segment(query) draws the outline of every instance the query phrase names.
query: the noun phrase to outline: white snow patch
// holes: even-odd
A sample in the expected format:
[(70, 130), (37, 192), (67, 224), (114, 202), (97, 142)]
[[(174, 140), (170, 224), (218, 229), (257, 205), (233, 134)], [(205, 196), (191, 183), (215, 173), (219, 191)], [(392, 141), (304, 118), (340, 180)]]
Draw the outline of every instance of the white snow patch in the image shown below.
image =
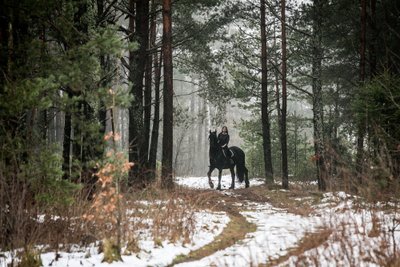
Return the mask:
[(257, 225), (257, 231), (247, 234), (246, 238), (235, 245), (213, 254), (198, 261), (183, 263), (175, 266), (185, 267), (210, 266), (256, 266), (263, 263), (267, 263), (269, 259), (278, 257), (282, 255), (286, 254), (288, 248), (293, 247), (296, 243), (307, 231), (311, 231), (315, 223), (313, 218), (304, 217), (288, 213), (282, 210), (274, 208), (268, 204), (261, 204), (252, 202), (248, 202), (246, 206), (252, 211), (240, 212), (249, 221)]
[[(179, 185), (196, 189), (210, 189), (210, 188), (207, 177), (178, 177), (177, 176), (176, 181)], [(231, 176), (229, 175), (223, 175), (221, 178), (221, 185), (222, 189), (228, 189), (231, 185)], [(250, 182), (250, 186), (255, 186), (260, 185), (264, 183), (264, 180), (259, 178), (253, 178), (249, 179)], [(241, 184), (236, 178), (235, 183), (235, 188), (237, 189), (241, 188), (245, 188), (245, 184), (244, 180)], [(216, 188), (218, 184), (218, 177), (216, 176), (211, 177), (211, 178), (214, 184), (214, 188)]]
[[(110, 264), (101, 262), (103, 258), (103, 253), (98, 253), (98, 247), (94, 245), (87, 248), (75, 248), (70, 253), (64, 252), (58, 252), (60, 258), (56, 261), (56, 255), (54, 252), (46, 253), (42, 253), (41, 257), (44, 267), (50, 266), (55, 267), (87, 267), (100, 266), (115, 267), (148, 266), (164, 266), (172, 263), (173, 259), (180, 254), (187, 254), (194, 250), (206, 245), (214, 240), (215, 236), (219, 235), (230, 220), (228, 216), (223, 212), (214, 212), (207, 210), (195, 212), (194, 218), (195, 222), (195, 230), (190, 244), (183, 244), (183, 242), (178, 242), (174, 244), (167, 241), (162, 242), (162, 246), (157, 246), (152, 239), (148, 229), (144, 229), (139, 241), (140, 252), (136, 254), (127, 256), (122, 256), (123, 261)], [(7, 252), (4, 262), (0, 257), (0, 266), (7, 266), (11, 261), (11, 254)]]

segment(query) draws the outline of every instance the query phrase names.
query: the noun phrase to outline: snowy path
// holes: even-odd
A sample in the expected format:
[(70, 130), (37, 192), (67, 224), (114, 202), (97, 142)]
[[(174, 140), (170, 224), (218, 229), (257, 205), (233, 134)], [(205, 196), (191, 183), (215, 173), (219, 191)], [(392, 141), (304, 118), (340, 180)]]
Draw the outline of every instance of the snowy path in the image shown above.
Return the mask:
[[(200, 260), (176, 265), (181, 267), (212, 266), (256, 266), (263, 263), (267, 263), (271, 258), (276, 258), (285, 254), (289, 248), (295, 246), (296, 242), (302, 238), (306, 232), (311, 230), (316, 223), (315, 219), (292, 214), (280, 209), (277, 209), (267, 203), (262, 204), (248, 201), (244, 203), (236, 203), (242, 211), (241, 214), (250, 222), (254, 223), (258, 228), (255, 232), (247, 234), (246, 238), (240, 242), (223, 250), (218, 251), (211, 255)], [(208, 187), (207, 178), (189, 177), (178, 180), (179, 184), (199, 189), (205, 189)], [(223, 176), (223, 188), (229, 187), (230, 182), (230, 176)], [(235, 191), (221, 191), (222, 194), (235, 197)], [(262, 180), (251, 180), (251, 186), (262, 184)], [(238, 188), (242, 188), (244, 184), (239, 184)]]
[[(185, 267), (206, 266), (257, 266), (261, 264), (271, 264), (271, 261), (285, 255), (281, 266), (380, 266), (380, 263), (390, 262), (399, 255), (399, 248), (395, 245), (400, 243), (400, 214), (396, 212), (388, 212), (380, 211), (379, 207), (357, 206), (355, 203), (358, 198), (341, 192), (323, 194), (320, 204), (313, 205), (314, 211), (308, 216), (301, 216), (289, 213), (284, 210), (275, 208), (267, 203), (257, 203), (249, 201), (242, 203), (236, 203), (242, 210), (241, 214), (250, 222), (256, 224), (257, 228), (255, 232), (247, 234), (246, 238), (232, 246), (197, 261), (183, 263), (175, 266)], [(330, 234), (318, 241), (312, 241), (316, 247), (310, 247), (296, 255), (290, 255), (290, 251), (297, 248), (302, 238), (313, 232), (317, 235), (320, 229), (324, 229)], [(191, 178), (180, 178), (177, 183), (193, 188), (204, 189), (208, 188), (207, 178), (189, 177)], [(222, 185), (226, 189), (230, 183), (230, 176), (224, 176)], [(226, 196), (237, 197), (235, 191), (230, 190), (220, 192)], [(251, 180), (251, 186), (262, 184), (260, 180)], [(244, 187), (239, 185), (238, 189)]]
[(245, 208), (251, 208), (251, 211), (242, 212), (248, 221), (255, 223), (257, 227), (257, 232), (249, 233), (244, 240), (230, 247), (215, 253), (198, 261), (180, 264), (176, 266), (223, 266), (256, 266), (262, 263), (267, 263), (268, 259), (277, 257), (286, 254), (287, 249), (295, 245), (298, 240), (303, 237), (305, 233), (305, 229), (309, 228), (310, 220), (307, 218), (287, 213), (283, 211), (274, 209), (273, 207), (267, 204), (248, 203)]

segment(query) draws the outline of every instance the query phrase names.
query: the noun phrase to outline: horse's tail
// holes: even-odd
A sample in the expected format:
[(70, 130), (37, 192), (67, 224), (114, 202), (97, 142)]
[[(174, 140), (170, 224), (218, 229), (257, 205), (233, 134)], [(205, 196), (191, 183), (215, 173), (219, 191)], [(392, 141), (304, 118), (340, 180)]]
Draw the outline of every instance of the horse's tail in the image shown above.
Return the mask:
[(234, 153), (234, 155), (236, 166), (236, 172), (240, 183), (242, 183), (246, 177), (248, 180), (248, 171), (245, 165), (245, 155), (243, 151), (239, 148), (235, 147), (231, 147), (231, 151), (232, 149)]
[(240, 183), (242, 183), (244, 181), (245, 171), (247, 170), (245, 166), (241, 164), (237, 164), (239, 165), (236, 165), (237, 176), (238, 178)]

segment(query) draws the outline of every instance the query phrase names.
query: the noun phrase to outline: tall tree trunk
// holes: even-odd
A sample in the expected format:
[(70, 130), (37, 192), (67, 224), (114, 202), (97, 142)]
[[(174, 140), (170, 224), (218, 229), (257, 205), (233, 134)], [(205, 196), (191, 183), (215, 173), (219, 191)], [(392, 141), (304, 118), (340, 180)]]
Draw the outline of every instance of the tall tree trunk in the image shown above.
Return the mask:
[(173, 171), (172, 167), (173, 155), (173, 76), (172, 53), (172, 23), (171, 0), (163, 0), (163, 43), (164, 65), (164, 75), (163, 102), (164, 112), (163, 121), (162, 164), (162, 188), (173, 188)]
[(298, 175), (298, 143), (299, 127), (298, 123), (300, 119), (297, 115), (296, 111), (294, 111), (293, 117), (294, 119), (294, 123), (293, 121), (294, 127), (294, 174), (296, 178)]
[[(151, 116), (152, 94), (152, 78), (153, 54), (148, 52), (147, 53), (146, 67), (145, 76), (145, 80), (144, 103), (144, 126), (142, 155), (142, 159), (145, 160), (145, 167), (147, 170), (149, 163), (149, 154), (150, 132)], [(154, 0), (151, 0), (151, 15), (149, 45), (149, 49), (155, 48), (156, 32), (156, 10)], [(147, 173), (145, 179), (146, 179), (146, 183), (150, 182), (152, 177), (151, 173)]]
[[(58, 111), (56, 114), (55, 124), (56, 122), (55, 131), (55, 135), (56, 141), (61, 147), (63, 143), (64, 129), (64, 120), (65, 120), (62, 112)], [(60, 95), (60, 93), (58, 90), (57, 94)], [(59, 107), (58, 110), (60, 110)]]
[(370, 78), (372, 78), (376, 75), (377, 71), (377, 59), (376, 55), (377, 45), (377, 39), (378, 33), (377, 29), (376, 16), (376, 0), (371, 0), (370, 3), (370, 23), (371, 37), (369, 47)]
[(339, 91), (340, 89), (339, 82), (337, 82), (336, 87), (336, 89), (334, 93), (334, 109), (333, 130), (333, 138), (332, 143), (334, 154), (331, 164), (331, 168), (332, 170), (331, 172), (333, 176), (337, 176), (338, 159), (339, 160), (336, 155), (338, 154), (339, 146), (338, 134), (340, 113), (339, 108), (340, 96)]
[(323, 120), (323, 110), (322, 87), (322, 59), (323, 55), (322, 48), (322, 34), (321, 29), (322, 19), (321, 15), (322, 11), (322, 0), (314, 0), (313, 9), (313, 23), (312, 46), (312, 81), (313, 103), (313, 117), (314, 139), (315, 162), (316, 162), (318, 186), (319, 190), (326, 190), (326, 171), (324, 159), (324, 153)]
[[(63, 148), (63, 166), (62, 164), (63, 178), (66, 179), (70, 179), (70, 171), (71, 165), (70, 167), (71, 157), (71, 145), (72, 137), (71, 139), (72, 129), (72, 115), (70, 109), (65, 110), (64, 127)], [(68, 93), (68, 98), (72, 98), (72, 93)]]
[[(107, 112), (105, 102), (101, 99), (99, 104), (98, 117), (101, 126), (100, 129), (100, 136), (104, 136), (106, 133)], [(101, 55), (100, 57), (101, 79), (101, 87), (105, 88), (109, 83), (108, 75), (107, 70), (108, 70), (107, 63), (108, 63), (107, 59), (105, 55)], [(104, 15), (104, 1), (106, 0), (97, 0), (97, 25), (101, 27), (104, 27), (103, 17)]]
[[(279, 85), (280, 73), (278, 67), (279, 69), (279, 62), (278, 64), (279, 59), (277, 55), (274, 59), (274, 63), (275, 67), (274, 69), (275, 87), (275, 93), (276, 107), (277, 115), (276, 122), (278, 126), (278, 128), (279, 134), (278, 132), (279, 146), (281, 143), (281, 117), (280, 90)], [(277, 34), (276, 27), (279, 22), (277, 21), (274, 25), (274, 42), (273, 46), (276, 47), (277, 41), (276, 43), (277, 37), (278, 39)], [(279, 173), (280, 175), (282, 169), (280, 164)], [(277, 148), (281, 151), (281, 147)], [(279, 158), (281, 158), (281, 155), (279, 155)], [(281, 163), (281, 161), (278, 162)]]
[(130, 72), (129, 77), (132, 84), (131, 93), (134, 97), (132, 105), (130, 109), (129, 123), (130, 125), (130, 161), (136, 163), (133, 167), (133, 172), (130, 173), (130, 181), (132, 184), (133, 180), (137, 180), (137, 186), (145, 186), (144, 176), (145, 177), (142, 171), (143, 164), (148, 160), (145, 152), (149, 148), (145, 148), (143, 116), (143, 81), (146, 65), (147, 57), (149, 22), (148, 24), (149, 6), (149, 0), (130, 0), (130, 11), (135, 10), (135, 17), (130, 19), (129, 27), (132, 35), (133, 24), (134, 26), (135, 36), (139, 46), (138, 50), (130, 53)]
[[(145, 167), (148, 161), (148, 152), (150, 125), (151, 101), (151, 75), (149, 82), (147, 76), (151, 74), (151, 61), (147, 62), (151, 59), (148, 52), (149, 42), (149, 0), (136, 0), (136, 29), (139, 45), (139, 50), (137, 51), (136, 72), (136, 78), (133, 85), (136, 92), (135, 96), (138, 101), (136, 106), (140, 120), (138, 120), (139, 159), (140, 167)], [(148, 82), (144, 89), (143, 85), (144, 76)], [(146, 179), (144, 174), (141, 174), (142, 179)], [(147, 181), (141, 181), (145, 183)]]
[[(52, 116), (48, 114), (52, 112), (50, 111), (52, 110), (44, 109), (41, 113), (41, 125), (39, 125), (41, 129), (41, 135), (44, 142), (48, 142), (49, 136), (49, 116), (50, 118)], [(41, 32), (40, 37), (41, 41), (40, 60), (43, 61), (45, 57), (46, 51), (46, 29), (44, 23), (41, 28)]]
[[(191, 175), (196, 175), (195, 171), (196, 171), (195, 165), (196, 159), (196, 153), (189, 153), (189, 160), (188, 164), (190, 167), (189, 171), (191, 172), (187, 173)], [(196, 140), (195, 137), (196, 137), (195, 132), (194, 134), (190, 134), (188, 137), (188, 142), (187, 146), (189, 149), (195, 149)], [(195, 101), (196, 101), (195, 96), (195, 94), (192, 94), (191, 97), (190, 104), (190, 108), (189, 110), (190, 114), (195, 114), (196, 110)]]
[(286, 131), (287, 125), (286, 121), (287, 115), (287, 93), (286, 78), (287, 68), (286, 63), (287, 65), (286, 29), (286, 0), (281, 0), (281, 16), (282, 50), (282, 101), (281, 124), (281, 139), (282, 161), (282, 186), (285, 190), (289, 188), (288, 175), (288, 169), (287, 146), (287, 140)]
[(161, 51), (159, 58), (155, 54), (155, 60), (154, 65), (155, 71), (154, 84), (155, 82), (154, 89), (154, 109), (153, 122), (151, 139), (149, 159), (149, 167), (152, 172), (152, 179), (154, 180), (156, 177), (156, 168), (158, 144), (159, 131), (160, 117), (160, 89), (161, 69), (163, 54)]
[(143, 161), (144, 161), (145, 165), (147, 165), (149, 153), (150, 132), (151, 116), (152, 94), (152, 55), (149, 55), (146, 66), (145, 82), (144, 101), (144, 119), (143, 123), (144, 129), (143, 137), (142, 156)]
[(199, 96), (196, 100), (197, 104), (196, 103), (197, 109), (197, 115), (198, 119), (197, 122), (197, 126), (196, 141), (194, 150), (197, 151), (196, 155), (195, 166), (197, 173), (197, 175), (200, 175), (200, 166), (202, 166), (204, 157), (202, 153), (203, 151), (203, 131), (204, 121), (205, 119), (204, 114), (205, 110), (204, 103), (200, 97)]
[[(160, 89), (161, 69), (162, 53), (160, 53), (160, 58), (159, 60), (157, 52), (155, 55), (149, 56), (148, 62), (150, 65), (147, 69), (148, 72), (146, 76), (146, 85), (150, 84), (149, 88), (150, 92), (147, 92), (147, 97), (150, 97), (149, 108), (148, 112), (149, 114), (148, 121), (149, 119), (148, 126), (150, 132), (151, 106), (151, 85), (153, 75), (152, 74), (152, 68), (154, 62), (154, 105), (153, 126), (151, 134), (150, 146), (148, 154), (149, 154), (149, 163), (150, 175), (149, 180), (155, 180), (156, 176), (156, 169), (158, 141), (158, 132), (160, 125)], [(150, 48), (154, 48), (156, 45), (157, 26), (156, 5), (153, 0), (151, 2), (151, 12), (152, 16), (150, 26)], [(145, 115), (145, 122), (147, 119), (147, 115)]]
[[(360, 51), (359, 76), (360, 86), (363, 86), (365, 79), (366, 54), (366, 0), (361, 0), (360, 27), (361, 25), (360, 42)], [(364, 150), (364, 140), (366, 131), (365, 126), (365, 119), (367, 118), (363, 118), (358, 122), (357, 143), (356, 168), (356, 169), (360, 184), (362, 181), (363, 168)]]
[[(129, 162), (134, 164), (131, 168), (129, 172), (128, 184), (133, 186), (136, 175), (137, 169), (136, 165), (138, 161), (138, 140), (136, 122), (137, 118), (135, 106), (133, 103), (129, 108), (128, 112), (129, 116), (129, 127), (128, 125), (129, 136), (128, 140), (129, 146), (128, 152)], [(135, 0), (129, 0), (129, 11), (131, 15), (129, 18), (129, 24), (128, 28), (129, 36), (129, 41), (131, 42), (135, 41), (134, 37), (135, 29)], [(133, 83), (135, 79), (134, 71), (135, 69), (135, 51), (129, 51), (129, 71), (128, 80)], [(131, 95), (135, 96), (134, 88), (132, 86), (131, 91)]]
[(9, 37), (10, 36), (9, 31), (9, 25), (10, 23), (9, 18), (10, 14), (8, 14), (8, 8), (3, 8), (1, 9), (0, 10), (0, 52), (0, 69), (4, 71), (5, 72), (0, 75), (0, 94), (3, 94), (4, 90), (5, 77), (3, 77), (7, 74), (8, 66), (8, 61), (10, 52), (8, 51)]
[(265, 0), (260, 0), (261, 21), (260, 25), (261, 31), (261, 55), (262, 77), (261, 86), (262, 90), (261, 103), (261, 119), (262, 123), (263, 143), (264, 165), (265, 175), (266, 179), (266, 183), (273, 183), (273, 172), (271, 150), (270, 124), (268, 96), (267, 75), (267, 43), (266, 38), (265, 9)]
[[(83, 109), (83, 100), (79, 100), (75, 104), (73, 108), (74, 112), (72, 114), (72, 130), (73, 134), (72, 143), (72, 153), (73, 163), (77, 161), (80, 163), (82, 168), (79, 174), (77, 172), (75, 163), (72, 166), (72, 173), (76, 173), (79, 177), (71, 177), (73, 181), (77, 182), (81, 182), (83, 168), (84, 163), (83, 156), (83, 129), (82, 125), (84, 120)], [(80, 95), (80, 93), (77, 94)]]

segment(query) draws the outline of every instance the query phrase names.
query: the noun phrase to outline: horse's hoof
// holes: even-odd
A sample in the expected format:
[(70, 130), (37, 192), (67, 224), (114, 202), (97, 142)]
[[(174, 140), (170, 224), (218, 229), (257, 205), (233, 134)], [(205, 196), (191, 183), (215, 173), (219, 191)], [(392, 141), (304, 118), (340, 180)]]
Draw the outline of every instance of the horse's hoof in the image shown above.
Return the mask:
[(234, 186), (230, 186), (232, 187), (230, 187), (228, 188), (233, 190), (234, 188), (235, 190)]
[(249, 183), (246, 183), (245, 188), (249, 188)]
[(218, 186), (216, 189), (220, 191), (221, 191), (221, 186)]
[(214, 184), (211, 182), (209, 182), (209, 186), (211, 187), (212, 190), (214, 188)]

